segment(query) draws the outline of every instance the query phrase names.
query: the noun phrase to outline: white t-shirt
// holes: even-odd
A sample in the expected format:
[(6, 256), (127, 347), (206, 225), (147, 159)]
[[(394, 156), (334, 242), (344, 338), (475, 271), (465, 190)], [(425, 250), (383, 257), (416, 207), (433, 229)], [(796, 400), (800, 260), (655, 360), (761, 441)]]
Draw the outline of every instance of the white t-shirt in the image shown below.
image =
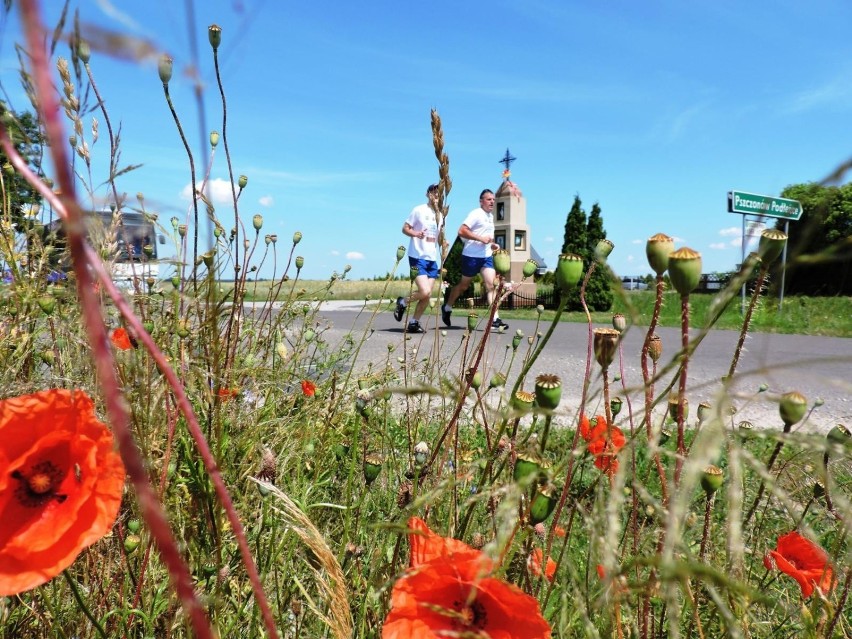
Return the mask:
[[(468, 227), (475, 235), (491, 237), (493, 242), (494, 232), (494, 226), (493, 215), (484, 211), (482, 208), (476, 208), (467, 215), (462, 224)], [(492, 253), (491, 245), (474, 240), (463, 239), (464, 245), (462, 254), (469, 257), (490, 257)]]
[(435, 213), (428, 204), (420, 204), (413, 209), (406, 220), (413, 230), (417, 232), (425, 230), (425, 238), (410, 237), (409, 252), (410, 257), (426, 259), (432, 261), (437, 261), (437, 244), (438, 228)]

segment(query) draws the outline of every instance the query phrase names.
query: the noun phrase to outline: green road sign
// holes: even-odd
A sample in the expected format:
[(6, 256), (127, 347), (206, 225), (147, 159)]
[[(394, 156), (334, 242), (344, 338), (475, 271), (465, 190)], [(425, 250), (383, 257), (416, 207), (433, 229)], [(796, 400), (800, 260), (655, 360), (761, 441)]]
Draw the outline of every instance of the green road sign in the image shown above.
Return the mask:
[(802, 214), (802, 207), (800, 202), (795, 200), (768, 196), (738, 191), (730, 191), (728, 195), (728, 212), (743, 214), (761, 215), (789, 220), (799, 220)]

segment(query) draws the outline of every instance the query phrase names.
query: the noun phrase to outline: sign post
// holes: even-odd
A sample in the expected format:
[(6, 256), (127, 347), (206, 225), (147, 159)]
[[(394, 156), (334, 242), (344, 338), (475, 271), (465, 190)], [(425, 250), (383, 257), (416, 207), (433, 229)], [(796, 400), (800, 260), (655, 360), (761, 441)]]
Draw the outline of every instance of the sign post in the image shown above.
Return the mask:
[[(728, 212), (742, 214), (743, 219), (742, 263), (745, 264), (745, 255), (746, 235), (751, 236), (757, 229), (759, 223), (749, 222), (749, 232), (746, 231), (746, 215), (753, 215), (762, 216), (778, 218), (785, 220), (785, 234), (788, 230), (790, 221), (797, 221), (801, 218), (803, 211), (801, 203), (796, 200), (756, 194), (748, 192), (732, 190), (727, 193)], [(782, 259), (782, 276), (779, 297), (779, 312), (782, 306), (784, 294), (787, 248), (785, 243)], [(745, 284), (742, 286), (742, 308), (744, 313), (745, 301)], [(759, 230), (755, 234), (759, 235)]]

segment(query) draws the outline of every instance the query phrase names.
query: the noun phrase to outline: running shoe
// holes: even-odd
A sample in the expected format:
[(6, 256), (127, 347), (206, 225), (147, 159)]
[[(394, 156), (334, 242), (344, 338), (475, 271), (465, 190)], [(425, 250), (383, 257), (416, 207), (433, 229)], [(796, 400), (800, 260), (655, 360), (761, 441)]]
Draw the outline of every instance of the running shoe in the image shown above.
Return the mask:
[(409, 334), (421, 334), (427, 331), (420, 325), (419, 321), (415, 320), (411, 320), (408, 324), (405, 332)]
[(452, 308), (447, 308), (446, 306), (442, 306), (441, 313), (442, 320), (444, 324), (448, 327), (452, 327), (451, 320)]
[(394, 312), (394, 317), (397, 321), (401, 321), (403, 316), (405, 312), (405, 308), (406, 308), (403, 297), (398, 297), (396, 301), (396, 306)]

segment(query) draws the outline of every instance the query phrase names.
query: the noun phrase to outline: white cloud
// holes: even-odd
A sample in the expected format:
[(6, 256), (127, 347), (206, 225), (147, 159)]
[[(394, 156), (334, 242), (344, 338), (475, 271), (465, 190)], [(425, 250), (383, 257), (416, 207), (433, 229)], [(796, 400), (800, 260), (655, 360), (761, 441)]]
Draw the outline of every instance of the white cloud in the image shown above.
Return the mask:
[(633, 244), (638, 245), (643, 243), (643, 240), (639, 239), (635, 239), (630, 242)]
[(626, 257), (628, 263), (632, 263), (635, 261), (635, 257), (632, 255), (628, 255), (627, 258)]
[[(233, 202), (233, 195), (230, 182), (221, 178), (215, 178), (207, 183), (207, 191), (213, 204), (229, 204)], [(191, 200), (192, 186), (190, 182), (181, 190), (180, 197), (187, 201)], [(196, 187), (200, 189), (201, 185), (197, 183)]]
[(722, 242), (720, 243), (711, 243), (709, 246), (710, 249), (719, 250), (724, 250), (727, 248), (727, 244), (726, 244)]
[(551, 243), (555, 241), (553, 237), (552, 236), (548, 236), (544, 238), (544, 241), (547, 243)]
[(268, 208), (274, 205), (274, 201), (272, 195), (261, 196), (258, 201), (261, 206)]
[(346, 253), (346, 258), (352, 260), (362, 260), (365, 258), (364, 254), (357, 251), (350, 251)]
[(332, 250), (331, 249), (330, 254), (334, 256), (339, 256), (340, 254), (341, 253), (337, 250)]
[(729, 227), (720, 230), (719, 233), (720, 236), (727, 237), (739, 236), (743, 233), (740, 227)]

